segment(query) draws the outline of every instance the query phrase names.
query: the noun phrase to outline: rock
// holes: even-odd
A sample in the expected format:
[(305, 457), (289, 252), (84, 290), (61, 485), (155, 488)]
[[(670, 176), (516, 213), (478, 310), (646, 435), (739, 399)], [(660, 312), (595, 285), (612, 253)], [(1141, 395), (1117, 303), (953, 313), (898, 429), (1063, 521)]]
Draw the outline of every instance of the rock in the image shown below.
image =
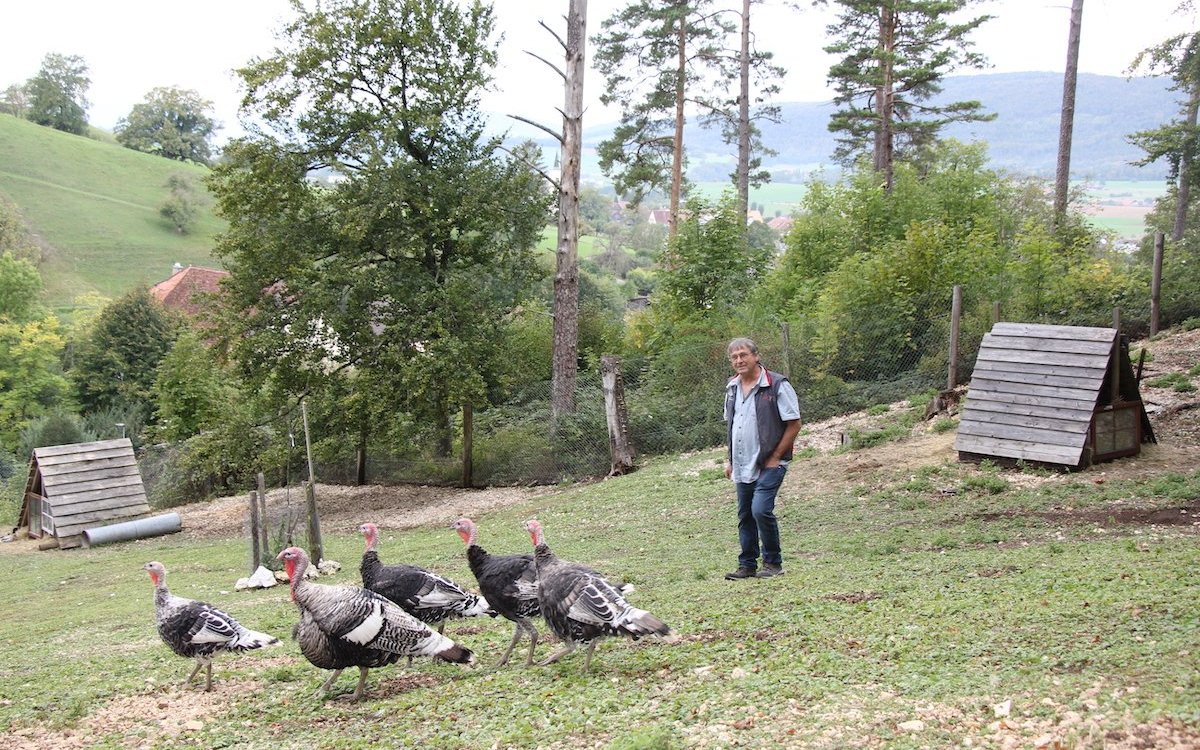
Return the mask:
[(902, 722), (897, 725), (897, 729), (904, 732), (920, 732), (925, 730), (926, 724), (921, 720), (915, 719), (903, 722)]
[(185, 730), (192, 731), (198, 731), (204, 728), (204, 722), (197, 720), (193, 720), (186, 721), (183, 726)]
[(275, 586), (278, 582), (274, 573), (265, 567), (260, 565), (250, 577), (238, 579), (234, 588), (239, 591), (254, 588), (267, 588)]
[(746, 670), (740, 667), (736, 667), (730, 671), (730, 675), (729, 675), (731, 679), (744, 679), (748, 674)]
[(994, 704), (992, 707), (994, 716), (998, 718), (1006, 717), (1011, 714), (1012, 706), (1012, 700), (1008, 699), (1000, 703)]
[(341, 570), (341, 564), (335, 560), (321, 560), (316, 567), (320, 574), (325, 575), (333, 575)]

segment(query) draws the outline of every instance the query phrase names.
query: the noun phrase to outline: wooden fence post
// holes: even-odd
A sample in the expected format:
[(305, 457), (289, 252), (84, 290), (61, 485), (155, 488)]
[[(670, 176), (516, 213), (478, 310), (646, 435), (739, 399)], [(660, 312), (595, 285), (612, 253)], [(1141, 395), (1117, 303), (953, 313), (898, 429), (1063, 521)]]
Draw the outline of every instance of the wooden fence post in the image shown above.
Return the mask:
[(258, 493), (258, 497), (260, 524), (259, 530), (261, 542), (262, 557), (258, 564), (272, 560), (271, 549), (269, 542), (268, 519), (266, 503), (267, 493), (265, 481), (265, 476), (263, 472), (258, 472), (256, 478)]
[(1111, 378), (1110, 403), (1116, 405), (1120, 400), (1120, 367), (1121, 361), (1120, 357), (1121, 349), (1121, 312), (1119, 307), (1115, 307), (1113, 311), (1113, 327), (1117, 332), (1114, 345), (1110, 357), (1110, 372)]
[(1162, 269), (1164, 246), (1164, 232), (1155, 232), (1154, 244), (1151, 295), (1151, 312), (1149, 333), (1151, 337), (1158, 333), (1160, 322), (1160, 302)]
[(473, 406), (471, 402), (465, 402), (463, 406), (463, 429), (462, 484), (464, 488), (473, 488)]
[(789, 323), (783, 322), (781, 328), (782, 350), (782, 373), (790, 378), (791, 374), (790, 332), (790, 328)]
[(993, 327), (1000, 322), (1001, 310), (1001, 303), (997, 301), (993, 302), (992, 309), (992, 315), (991, 320)]
[(609, 477), (627, 473), (633, 470), (633, 452), (628, 440), (628, 421), (619, 358), (613, 355), (603, 355), (601, 359), (602, 385), (605, 401), (605, 407), (610, 443), (611, 469)]
[(956, 387), (958, 379), (958, 368), (959, 336), (961, 319), (962, 297), (962, 288), (959, 284), (953, 287), (952, 300), (951, 323), (950, 333), (948, 374), (946, 391), (951, 391)]
[(308, 542), (311, 549), (309, 551), (311, 559), (318, 563), (323, 559), (323, 544), (318, 513), (314, 483), (310, 481), (305, 484), (308, 523), (307, 530)]
[(261, 537), (260, 533), (261, 523), (257, 491), (252, 490), (249, 494), (249, 512), (250, 540), (251, 544), (249, 569), (250, 575), (254, 574), (261, 562), (264, 551), (261, 546)]

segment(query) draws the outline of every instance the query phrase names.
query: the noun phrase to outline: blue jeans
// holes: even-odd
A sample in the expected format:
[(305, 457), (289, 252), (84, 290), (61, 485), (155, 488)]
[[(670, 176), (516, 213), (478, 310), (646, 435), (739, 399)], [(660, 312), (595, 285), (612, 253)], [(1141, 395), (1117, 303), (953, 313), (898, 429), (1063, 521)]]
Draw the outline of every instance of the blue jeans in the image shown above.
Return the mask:
[(761, 546), (763, 562), (781, 566), (782, 560), (778, 522), (774, 512), (776, 496), (786, 472), (786, 466), (772, 468), (762, 468), (757, 481), (746, 483), (735, 483), (738, 502), (738, 527), (741, 550), (738, 561), (740, 567), (756, 569)]

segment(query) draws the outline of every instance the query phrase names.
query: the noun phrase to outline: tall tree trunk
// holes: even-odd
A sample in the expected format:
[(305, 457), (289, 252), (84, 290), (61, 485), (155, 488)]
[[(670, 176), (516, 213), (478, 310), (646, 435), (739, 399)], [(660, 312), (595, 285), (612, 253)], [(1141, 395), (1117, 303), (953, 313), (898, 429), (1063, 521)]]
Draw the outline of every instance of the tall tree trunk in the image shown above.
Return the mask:
[(1054, 206), (1054, 221), (1056, 226), (1061, 227), (1067, 211), (1069, 190), (1070, 162), (1077, 81), (1083, 0), (1073, 0), (1071, 10), (1066, 67), (1064, 78), (1056, 175)]
[(737, 126), (738, 154), (736, 181), (738, 215), (744, 219), (747, 217), (749, 205), (748, 194), (749, 188), (750, 147), (749, 90), (750, 68), (750, 0), (743, 0), (740, 48), (740, 76), (739, 109)]
[(1174, 242), (1182, 241), (1184, 234), (1190, 197), (1190, 185), (1192, 166), (1192, 151), (1195, 145), (1198, 108), (1200, 108), (1200, 82), (1192, 82), (1188, 105), (1186, 121), (1187, 130), (1185, 143), (1180, 159), (1175, 212), (1171, 237)]
[(887, 192), (892, 190), (894, 170), (893, 165), (894, 141), (893, 121), (894, 83), (894, 53), (896, 34), (896, 13), (893, 0), (887, 0), (880, 6), (880, 81), (876, 91), (876, 106), (879, 123), (875, 133), (873, 164), (875, 172), (882, 174)]
[(581, 170), (581, 145), (587, 0), (571, 0), (568, 14), (565, 71), (565, 103), (563, 111), (563, 137), (559, 187), (558, 230), (554, 287), (554, 319), (552, 367), (552, 415), (555, 420), (575, 411), (578, 340), (578, 283), (579, 194)]
[(685, 99), (687, 20), (686, 13), (681, 13), (678, 22), (677, 38), (678, 52), (678, 59), (676, 83), (676, 100), (675, 126), (670, 195), (670, 209), (669, 232), (670, 237), (674, 237), (678, 229), (680, 201), (683, 176), (684, 134), (685, 115), (684, 110)]

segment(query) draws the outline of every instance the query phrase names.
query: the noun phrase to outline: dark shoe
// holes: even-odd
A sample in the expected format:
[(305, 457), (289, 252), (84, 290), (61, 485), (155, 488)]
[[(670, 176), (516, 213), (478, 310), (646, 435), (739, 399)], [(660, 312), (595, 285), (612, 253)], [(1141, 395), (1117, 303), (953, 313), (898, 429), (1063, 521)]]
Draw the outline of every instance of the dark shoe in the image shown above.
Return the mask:
[(765, 563), (762, 569), (756, 573), (756, 577), (761, 578), (765, 578), (784, 575), (785, 572), (781, 564), (775, 564)]
[(755, 577), (756, 573), (755, 569), (742, 566), (740, 566), (735, 571), (727, 573), (724, 576), (726, 580), (737, 580)]

